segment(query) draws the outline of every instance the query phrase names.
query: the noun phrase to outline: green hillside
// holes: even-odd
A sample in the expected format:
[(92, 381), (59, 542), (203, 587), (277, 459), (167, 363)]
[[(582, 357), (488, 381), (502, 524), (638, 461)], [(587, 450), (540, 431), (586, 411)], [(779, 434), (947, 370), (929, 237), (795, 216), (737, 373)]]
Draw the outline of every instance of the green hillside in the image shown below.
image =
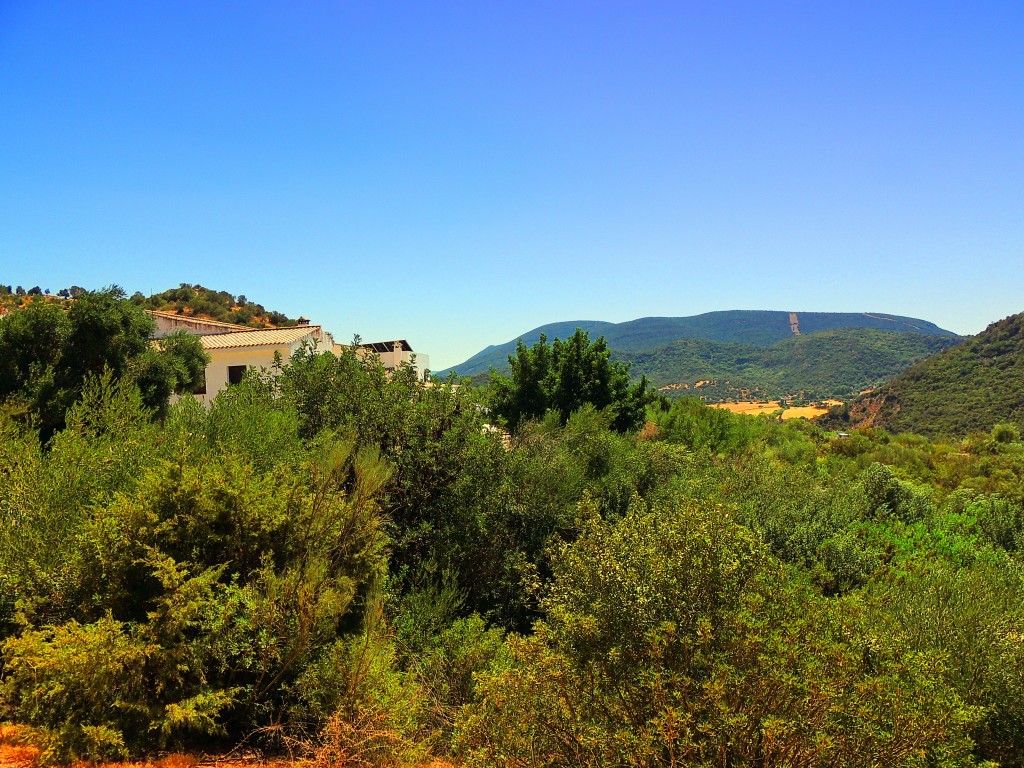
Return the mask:
[(709, 402), (732, 398), (752, 398), (775, 399), (791, 395), (814, 399), (855, 395), (904, 371), (907, 367), (957, 343), (957, 337), (883, 331), (861, 328), (846, 328), (790, 337), (767, 348), (750, 345), (718, 343), (701, 339), (686, 339), (658, 349), (619, 356), (632, 364), (631, 371), (634, 375), (646, 375), (652, 384), (670, 396), (697, 394)]
[[(295, 326), (297, 321), (280, 312), (266, 309), (262, 304), (249, 301), (246, 296), (210, 289), (198, 284), (182, 283), (177, 287), (147, 296), (138, 291), (129, 298), (132, 303), (145, 309), (169, 312), (191, 317), (199, 317), (256, 328)], [(41, 290), (38, 286), (25, 290), (22, 286), (0, 285), (0, 314), (25, 306), (34, 301), (46, 301), (52, 303), (66, 302), (87, 293), (86, 289), (76, 285), (51, 293), (49, 289)]]
[(896, 432), (914, 432), (931, 436), (962, 436), (977, 430), (988, 431), (998, 423), (1012, 423), (1024, 428), (1024, 314), (1018, 314), (992, 324), (978, 336), (914, 366), (879, 390), (852, 403), (842, 422), (857, 426), (880, 426)]
[(286, 327), (295, 325), (296, 321), (277, 311), (267, 310), (263, 305), (251, 302), (243, 295), (236, 296), (225, 291), (217, 291), (198, 284), (192, 285), (183, 282), (178, 288), (174, 288), (146, 297), (138, 292), (131, 297), (132, 302), (147, 309), (208, 318), (218, 321), (253, 327)]
[[(454, 372), (462, 376), (474, 376), (487, 372), (492, 367), (500, 371), (507, 370), (507, 356), (514, 353), (518, 338), (530, 347), (543, 334), (549, 339), (570, 337), (577, 327), (587, 331), (593, 339), (603, 335), (610, 349), (620, 354), (637, 353), (661, 348), (684, 339), (701, 339), (727, 344), (740, 344), (766, 347), (795, 336), (791, 326), (791, 313), (782, 311), (732, 310), (706, 313), (688, 317), (647, 317), (621, 323), (594, 321), (570, 321), (550, 324), (536, 328), (506, 343), (487, 347), (464, 362), (440, 373)], [(938, 336), (955, 337), (953, 333), (924, 320), (880, 313), (795, 313), (799, 336), (843, 328), (862, 328)]]

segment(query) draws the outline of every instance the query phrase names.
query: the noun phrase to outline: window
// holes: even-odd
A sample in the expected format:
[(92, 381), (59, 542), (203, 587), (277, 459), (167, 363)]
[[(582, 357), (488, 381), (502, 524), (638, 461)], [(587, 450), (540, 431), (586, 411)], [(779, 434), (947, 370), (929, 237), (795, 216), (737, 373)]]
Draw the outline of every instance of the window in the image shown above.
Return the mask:
[(233, 385), (241, 383), (247, 369), (247, 365), (237, 365), (235, 366), (228, 366), (228, 384)]

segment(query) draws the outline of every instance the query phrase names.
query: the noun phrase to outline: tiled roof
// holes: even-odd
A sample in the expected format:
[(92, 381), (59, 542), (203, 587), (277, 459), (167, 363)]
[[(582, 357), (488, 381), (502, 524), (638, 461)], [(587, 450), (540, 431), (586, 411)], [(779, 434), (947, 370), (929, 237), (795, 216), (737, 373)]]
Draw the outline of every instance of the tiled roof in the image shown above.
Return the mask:
[(307, 337), (319, 339), (321, 335), (320, 326), (298, 326), (278, 329), (239, 331), (220, 334), (211, 334), (198, 337), (205, 349), (218, 349), (292, 344)]

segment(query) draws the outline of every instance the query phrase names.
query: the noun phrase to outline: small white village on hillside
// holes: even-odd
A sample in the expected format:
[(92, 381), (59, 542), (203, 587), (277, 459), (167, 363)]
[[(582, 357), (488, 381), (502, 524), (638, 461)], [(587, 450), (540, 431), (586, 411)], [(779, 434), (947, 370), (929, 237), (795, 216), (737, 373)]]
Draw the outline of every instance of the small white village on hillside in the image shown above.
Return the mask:
[[(267, 329), (255, 329), (244, 326), (153, 310), (146, 310), (155, 322), (154, 338), (159, 339), (181, 330), (197, 335), (210, 359), (205, 371), (205, 382), (193, 392), (198, 401), (208, 404), (227, 386), (241, 382), (248, 369), (271, 369), (276, 361), (286, 365), (294, 352), (304, 344), (315, 344), (319, 351), (340, 354), (345, 346), (337, 343), (329, 332), (301, 317), (294, 327)], [(427, 355), (414, 352), (407, 340), (399, 339), (381, 342), (361, 343), (357, 347), (361, 353), (377, 355), (386, 370), (393, 370), (403, 364), (412, 365), (422, 380), (429, 370), (429, 359)]]

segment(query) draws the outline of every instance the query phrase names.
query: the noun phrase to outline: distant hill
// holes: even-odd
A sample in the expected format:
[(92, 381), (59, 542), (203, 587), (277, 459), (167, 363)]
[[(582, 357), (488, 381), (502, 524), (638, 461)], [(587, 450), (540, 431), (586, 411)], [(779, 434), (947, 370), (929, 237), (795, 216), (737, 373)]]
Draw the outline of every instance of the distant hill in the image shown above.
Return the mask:
[[(844, 328), (861, 328), (957, 338), (955, 334), (924, 320), (881, 313), (792, 313), (781, 311), (734, 310), (713, 312), (687, 317), (650, 317), (619, 323), (596, 321), (568, 321), (541, 326), (520, 336), (525, 344), (532, 345), (543, 332), (549, 340), (568, 337), (578, 328), (588, 331), (592, 338), (603, 335), (614, 353), (624, 356), (641, 352), (658, 350), (685, 339), (698, 339), (726, 344), (739, 344), (760, 347), (768, 347), (786, 339)], [(492, 367), (500, 371), (508, 370), (508, 355), (514, 353), (517, 339), (502, 344), (489, 346), (463, 363), (440, 373), (454, 372), (465, 377), (484, 374)]]
[(804, 335), (792, 336), (768, 347), (739, 344), (726, 344), (700, 339), (684, 339), (661, 348), (616, 356), (630, 363), (633, 375), (646, 375), (653, 385), (669, 396), (696, 395), (713, 402), (728, 399), (776, 399), (793, 396), (809, 400), (854, 396), (893, 377), (913, 364), (960, 342), (959, 337), (875, 330), (868, 328), (843, 328)]
[(985, 331), (961, 344), (912, 367), (883, 387), (852, 402), (847, 413), (831, 418), (831, 422), (856, 426), (876, 426), (899, 432), (909, 431), (930, 436), (961, 437), (973, 431), (989, 431), (997, 423), (1013, 423), (1024, 429), (1024, 314), (1018, 314), (992, 324)]

